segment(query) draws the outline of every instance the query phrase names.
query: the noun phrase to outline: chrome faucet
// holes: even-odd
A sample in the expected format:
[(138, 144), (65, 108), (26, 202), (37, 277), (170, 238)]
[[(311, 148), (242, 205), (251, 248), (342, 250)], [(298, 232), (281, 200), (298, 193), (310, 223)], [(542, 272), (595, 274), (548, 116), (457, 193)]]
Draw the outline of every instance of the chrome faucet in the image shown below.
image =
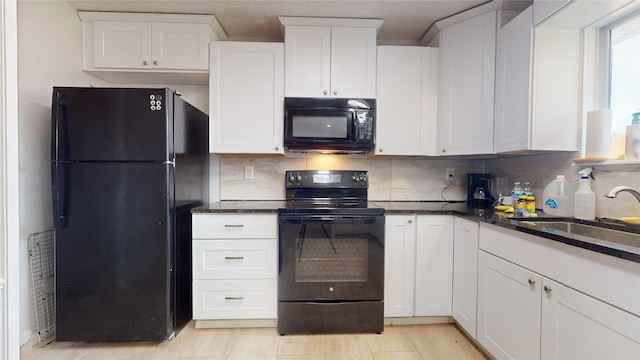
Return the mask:
[(623, 191), (630, 192), (640, 203), (640, 193), (639, 191), (627, 186), (618, 186), (611, 189), (607, 194), (603, 195), (608, 198), (616, 198), (618, 193), (621, 192), (625, 192)]

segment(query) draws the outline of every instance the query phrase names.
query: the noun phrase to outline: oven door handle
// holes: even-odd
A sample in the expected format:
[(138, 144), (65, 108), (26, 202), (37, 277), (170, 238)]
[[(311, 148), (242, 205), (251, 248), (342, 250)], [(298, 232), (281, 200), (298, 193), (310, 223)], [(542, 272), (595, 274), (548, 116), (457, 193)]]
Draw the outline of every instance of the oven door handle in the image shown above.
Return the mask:
[(367, 223), (384, 220), (384, 216), (371, 216), (363, 215), (365, 216), (339, 215), (291, 215), (281, 214), (278, 219), (282, 223), (292, 223), (296, 224), (303, 223), (318, 223), (322, 222), (345, 223)]

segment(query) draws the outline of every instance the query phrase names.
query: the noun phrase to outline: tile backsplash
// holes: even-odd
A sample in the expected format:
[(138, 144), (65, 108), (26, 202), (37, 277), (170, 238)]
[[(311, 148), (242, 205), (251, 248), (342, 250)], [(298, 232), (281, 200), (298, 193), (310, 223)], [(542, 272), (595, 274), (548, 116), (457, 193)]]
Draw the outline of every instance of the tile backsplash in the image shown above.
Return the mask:
[[(392, 200), (399, 201), (434, 200), (465, 200), (467, 195), (466, 174), (474, 172), (486, 172), (495, 177), (500, 176), (508, 177), (512, 181), (530, 182), (536, 196), (541, 200), (544, 187), (560, 173), (577, 186), (579, 178), (578, 171), (587, 166), (573, 165), (573, 159), (577, 157), (577, 153), (554, 153), (478, 160), (466, 159), (363, 157), (332, 155), (301, 155), (293, 157), (253, 156), (220, 156), (218, 170), (210, 172), (219, 176), (219, 181), (212, 181), (212, 185), (219, 186), (219, 200), (281, 200), (285, 197), (284, 176), (285, 170), (329, 169), (368, 170), (370, 179), (369, 199), (379, 201)], [(624, 185), (640, 190), (640, 164), (632, 165), (595, 167), (592, 188), (596, 195), (596, 216), (640, 216), (640, 204), (629, 193), (621, 193), (616, 199), (609, 199), (602, 196), (615, 186)], [(456, 179), (450, 186), (444, 175), (447, 168), (454, 168)], [(253, 179), (245, 179), (246, 166), (252, 167)]]
[[(369, 199), (382, 201), (387, 200), (444, 200), (466, 200), (466, 180), (461, 179), (469, 172), (473, 172), (473, 161), (399, 159), (364, 157), (351, 157), (336, 155), (311, 155), (298, 157), (262, 157), (224, 156), (220, 158), (220, 200), (280, 200), (285, 198), (284, 176), (285, 170), (308, 170), (323, 169), (346, 170), (365, 170), (369, 172)], [(445, 178), (446, 168), (454, 168), (459, 179), (448, 187), (449, 183)], [(253, 179), (245, 179), (245, 166), (253, 166)]]

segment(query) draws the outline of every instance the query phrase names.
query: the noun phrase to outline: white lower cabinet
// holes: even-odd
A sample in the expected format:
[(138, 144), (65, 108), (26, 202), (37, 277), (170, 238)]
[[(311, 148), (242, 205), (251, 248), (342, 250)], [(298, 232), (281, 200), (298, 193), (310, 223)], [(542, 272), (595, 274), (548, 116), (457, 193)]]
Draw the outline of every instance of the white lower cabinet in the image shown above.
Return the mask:
[(478, 304), (477, 341), (496, 359), (640, 359), (640, 316), (636, 313), (640, 295), (640, 264), (589, 251), (535, 236), (486, 224), (480, 224), (480, 246), (478, 265)]
[(452, 315), (456, 321), (472, 338), (476, 338), (477, 283), (478, 259), (477, 261), (479, 234), (479, 226), (477, 222), (457, 217), (454, 220), (453, 282)]
[(453, 257), (453, 217), (440, 215), (435, 216), (425, 215), (417, 215), (415, 287), (415, 316), (450, 316), (452, 309)]
[(275, 319), (277, 306), (277, 215), (263, 214), (193, 214), (193, 317), (197, 320), (236, 319)]
[(408, 317), (413, 316), (414, 309), (415, 279), (415, 229), (416, 215), (387, 215), (385, 218), (385, 268), (384, 291), (384, 317)]
[(611, 305), (598, 300), (554, 281), (543, 278), (541, 340), (541, 359), (640, 359), (640, 318)]
[(540, 331), (541, 315), (540, 311), (542, 280), (541, 276), (516, 265), (484, 252), (480, 251), (478, 257), (478, 298), (477, 341), (494, 356), (499, 359), (540, 359)]
[(385, 317), (442, 316), (451, 316), (451, 299), (453, 248), (453, 217), (440, 215), (387, 215), (385, 221)]

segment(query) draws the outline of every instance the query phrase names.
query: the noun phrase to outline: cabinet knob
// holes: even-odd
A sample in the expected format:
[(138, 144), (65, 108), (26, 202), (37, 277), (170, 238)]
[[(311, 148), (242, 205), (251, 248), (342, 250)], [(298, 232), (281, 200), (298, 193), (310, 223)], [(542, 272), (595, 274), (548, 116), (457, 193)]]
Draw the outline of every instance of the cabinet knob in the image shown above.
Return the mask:
[(336, 91), (335, 89), (333, 92), (333, 95), (337, 95), (338, 93), (337, 89)]
[(153, 65), (158, 65), (158, 61), (156, 60), (154, 60), (153, 63)]
[(148, 62), (147, 61), (143, 61), (143, 65), (146, 65), (144, 66), (148, 65)]
[(327, 89), (326, 91), (325, 89), (323, 92), (324, 95), (327, 95), (328, 93)]
[(407, 221), (409, 222), (407, 223), (412, 224), (413, 221), (411, 219)]
[(543, 288), (544, 290), (547, 294), (551, 293), (552, 289), (548, 286), (545, 285)]
[(536, 281), (532, 278), (528, 279), (529, 286), (530, 285), (535, 285)]
[(383, 152), (383, 148), (381, 148), (380, 147), (379, 152)]
[(443, 153), (446, 153), (447, 151), (446, 147), (445, 149), (444, 147), (442, 150)]
[(276, 151), (279, 151), (279, 147), (277, 145), (275, 148)]

